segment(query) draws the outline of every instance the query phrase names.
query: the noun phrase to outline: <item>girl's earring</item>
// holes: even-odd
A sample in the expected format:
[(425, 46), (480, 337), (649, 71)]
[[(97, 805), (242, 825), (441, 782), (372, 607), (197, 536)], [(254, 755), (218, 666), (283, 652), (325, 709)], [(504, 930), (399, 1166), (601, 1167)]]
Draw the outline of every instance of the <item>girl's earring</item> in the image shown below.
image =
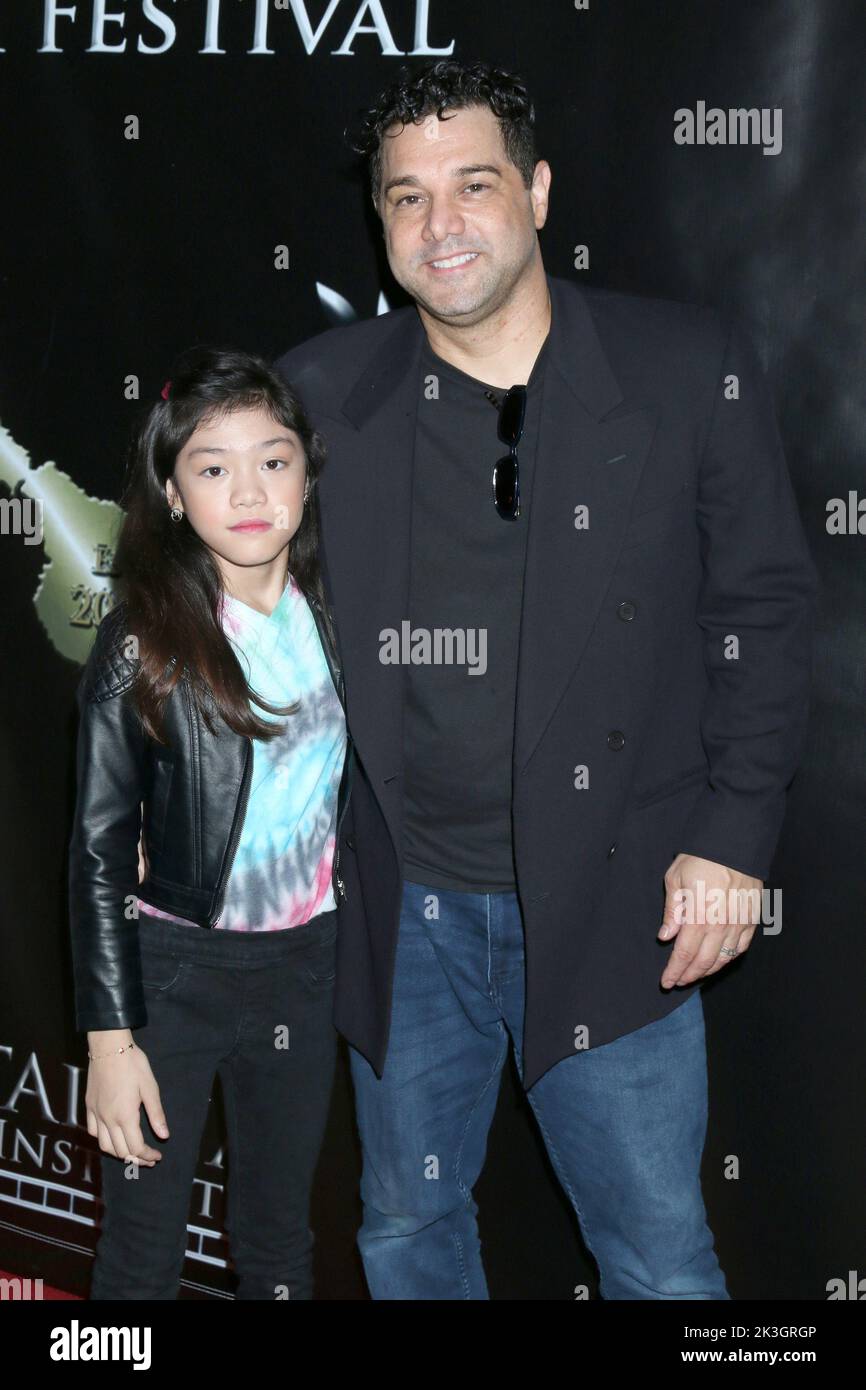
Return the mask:
[(304, 493), (303, 501), (305, 506), (309, 499), (309, 491), (307, 488)]
[(183, 519), (184, 512), (177, 507), (172, 507), (170, 511), (170, 516), (173, 521), (178, 522)]

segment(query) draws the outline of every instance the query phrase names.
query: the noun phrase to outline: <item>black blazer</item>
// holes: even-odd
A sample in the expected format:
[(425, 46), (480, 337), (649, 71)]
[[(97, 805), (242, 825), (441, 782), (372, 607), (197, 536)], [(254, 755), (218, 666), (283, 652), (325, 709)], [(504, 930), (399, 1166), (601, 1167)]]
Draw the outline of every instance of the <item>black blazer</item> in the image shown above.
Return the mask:
[[(657, 1020), (685, 1001), (697, 984), (663, 991), (658, 981), (671, 947), (656, 940), (664, 905), (663, 874), (679, 851), (767, 879), (807, 721), (817, 577), (803, 533), (762, 368), (742, 328), (710, 308), (587, 288), (548, 274), (553, 312), (527, 536), (513, 758), (514, 849), (526, 940), (525, 1088), (575, 1048), (575, 1030), (586, 1024), (591, 1048)], [(344, 666), (348, 720), (358, 758), (353, 799), (345, 825), (345, 901), (339, 934), (335, 1022), (380, 1074), (385, 1061), (401, 892), (403, 667), (379, 662), (379, 633), (407, 619), (411, 474), (423, 326), (414, 304), (375, 318), (326, 331), (283, 355), (275, 365), (297, 390), (324, 435), (329, 456), (320, 481), (324, 573)], [(589, 768), (589, 788), (576, 790), (574, 768)], [(589, 526), (575, 527), (575, 508), (587, 506)], [(738, 659), (729, 656), (729, 638), (739, 639)]]

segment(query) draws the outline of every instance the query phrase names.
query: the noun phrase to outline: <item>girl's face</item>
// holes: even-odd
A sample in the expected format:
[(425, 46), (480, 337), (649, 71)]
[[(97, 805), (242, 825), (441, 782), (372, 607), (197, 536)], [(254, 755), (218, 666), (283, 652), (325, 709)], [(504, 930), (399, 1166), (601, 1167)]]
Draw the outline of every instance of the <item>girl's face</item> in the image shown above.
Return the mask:
[(225, 575), (235, 566), (244, 568), (270, 565), (286, 549), (302, 520), (306, 465), (302, 441), (296, 432), (276, 422), (263, 407), (252, 409), (239, 409), (207, 425), (199, 425), (178, 455), (173, 476), (165, 485), (169, 506), (180, 506), (194, 530), (213, 553)]

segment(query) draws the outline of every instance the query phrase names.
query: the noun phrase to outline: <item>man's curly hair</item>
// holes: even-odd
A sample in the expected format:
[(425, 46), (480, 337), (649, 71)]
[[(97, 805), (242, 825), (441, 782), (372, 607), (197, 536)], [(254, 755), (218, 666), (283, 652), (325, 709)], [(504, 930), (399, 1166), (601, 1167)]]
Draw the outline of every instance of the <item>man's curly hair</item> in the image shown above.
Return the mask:
[(503, 145), (508, 159), (519, 169), (526, 187), (530, 187), (537, 160), (534, 129), (535, 113), (525, 85), (516, 74), (480, 61), (465, 63), (452, 59), (441, 59), (413, 73), (403, 64), (396, 80), (383, 90), (376, 101), (364, 114), (356, 134), (349, 142), (351, 149), (367, 159), (372, 199), (378, 210), (382, 163), (381, 150), (386, 131), (396, 123), (401, 128), (436, 112), (438, 119), (447, 119), (443, 111), (483, 105), (488, 107), (498, 119)]

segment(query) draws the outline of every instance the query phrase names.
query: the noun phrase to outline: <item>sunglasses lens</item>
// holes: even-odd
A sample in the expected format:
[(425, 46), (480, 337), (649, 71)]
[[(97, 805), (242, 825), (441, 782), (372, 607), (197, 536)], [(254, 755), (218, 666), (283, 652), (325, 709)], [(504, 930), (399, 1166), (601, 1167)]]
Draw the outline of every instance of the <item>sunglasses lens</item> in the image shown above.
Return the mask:
[(517, 491), (517, 469), (516, 460), (512, 457), (507, 457), (499, 460), (494, 469), (493, 480), (494, 502), (498, 513), (502, 516), (512, 518), (516, 513)]
[(514, 447), (519, 442), (523, 429), (526, 394), (524, 386), (509, 389), (503, 400), (499, 418), (499, 431), (500, 439), (509, 447)]

